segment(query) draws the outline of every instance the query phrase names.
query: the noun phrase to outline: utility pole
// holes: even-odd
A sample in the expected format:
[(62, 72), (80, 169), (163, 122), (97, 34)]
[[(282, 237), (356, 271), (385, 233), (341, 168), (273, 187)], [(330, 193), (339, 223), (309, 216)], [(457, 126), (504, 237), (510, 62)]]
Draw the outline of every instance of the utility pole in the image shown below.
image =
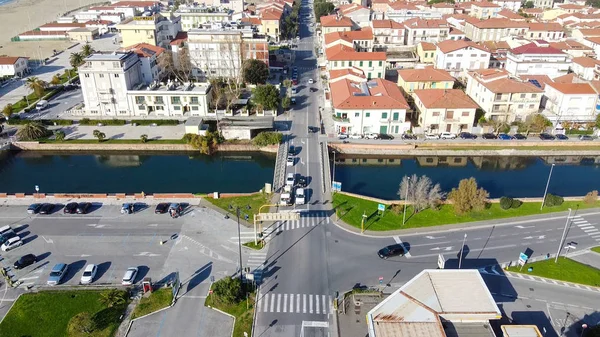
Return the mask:
[(403, 221), (402, 223), (404, 226), (405, 222), (406, 214), (406, 209), (408, 206), (408, 194), (410, 183), (410, 177), (407, 177), (407, 182), (405, 198), (403, 213)]
[(542, 203), (540, 208), (540, 212), (542, 210), (544, 206), (547, 193), (549, 186), (550, 181), (555, 164), (552, 164), (551, 166), (551, 170), (550, 170), (548, 178), (547, 183), (544, 194)]
[(363, 211), (362, 219), (361, 224), (361, 234), (365, 233), (364, 232), (364, 224), (366, 217), (367, 219), (366, 211)]
[(459, 264), (458, 269), (461, 269), (463, 255), (465, 243), (467, 236), (466, 232), (464, 235), (463, 242), (461, 248), (459, 260)]
[(566, 238), (565, 238), (567, 231), (568, 226), (571, 218), (571, 214), (572, 210), (573, 209), (569, 208), (569, 212), (565, 225), (561, 239), (559, 242), (557, 253), (555, 259), (555, 263), (557, 263), (560, 253), (560, 252), (562, 248), (563, 242)]
[(241, 232), (240, 225), (240, 211), (239, 207), (236, 207), (237, 219), (238, 232), (239, 260), (240, 280), (243, 281), (242, 256)]

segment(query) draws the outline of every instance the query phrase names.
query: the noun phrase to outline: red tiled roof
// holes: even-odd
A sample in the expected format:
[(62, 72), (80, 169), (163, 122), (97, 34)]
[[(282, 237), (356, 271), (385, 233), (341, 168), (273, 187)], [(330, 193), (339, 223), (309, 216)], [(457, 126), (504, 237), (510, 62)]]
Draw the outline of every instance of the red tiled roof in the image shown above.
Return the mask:
[(147, 43), (139, 43), (134, 45), (126, 47), (121, 48), (121, 50), (126, 51), (131, 51), (135, 52), (138, 56), (143, 57), (150, 57), (155, 56), (157, 57), (165, 51), (165, 49), (161, 47), (157, 46), (154, 46)]
[(176, 36), (170, 43), (170, 45), (180, 45), (188, 40), (188, 33), (186, 32), (178, 32)]
[(577, 83), (579, 79), (578, 76), (573, 73), (570, 73), (554, 78), (555, 79), (551, 82), (558, 83)]
[(432, 67), (426, 67), (423, 69), (404, 69), (398, 70), (398, 76), (406, 82), (419, 82), (436, 81), (434, 82), (443, 81), (450, 81), (454, 82), (455, 78), (450, 75), (446, 70), (442, 69), (436, 69)]
[(547, 86), (549, 86), (564, 94), (569, 94), (573, 95), (582, 94), (596, 94), (596, 91), (587, 83), (547, 83)]
[(587, 40), (595, 44), (600, 44), (600, 36), (596, 36), (592, 37), (588, 37), (584, 39)]
[(352, 27), (353, 23), (351, 19), (343, 16), (339, 17), (336, 15), (327, 15), (329, 16), (324, 16), (320, 17), (321, 27)]
[(544, 91), (529, 82), (519, 80), (508, 77), (509, 73), (504, 70), (498, 69), (484, 69), (480, 70), (472, 71), (468, 73), (477, 81), (493, 93), (540, 93)]
[(46, 36), (50, 35), (65, 36), (67, 35), (67, 31), (41, 31), (38, 30), (34, 31), (27, 31), (19, 34), (19, 36), (23, 35), (24, 36), (40, 36), (44, 35)]
[(526, 75), (521, 75), (519, 78), (524, 81), (526, 81), (535, 80), (540, 86), (542, 90), (544, 89), (546, 84), (552, 82), (552, 79), (546, 75), (530, 75), (524, 74)]
[(39, 27), (40, 28), (63, 28), (61, 27), (68, 28), (84, 28), (86, 24), (82, 23), (63, 23), (53, 22), (51, 23), (47, 23)]
[(373, 31), (369, 26), (360, 30), (353, 31), (337, 32), (333, 32), (325, 34), (325, 43), (328, 44), (338, 40), (342, 40), (346, 41), (351, 42), (358, 40), (373, 40)]
[(277, 9), (272, 7), (264, 9), (260, 12), (260, 16), (262, 20), (280, 20), (283, 14), (283, 11)]
[(330, 84), (333, 106), (337, 109), (408, 109), (409, 107), (402, 93), (396, 84), (387, 80), (378, 78), (364, 83), (356, 83), (346, 79), (335, 82)]
[(405, 27), (410, 29), (421, 28), (427, 29), (428, 28), (449, 28), (449, 25), (447, 21), (442, 19), (429, 19), (429, 20), (417, 18), (413, 18), (405, 21), (403, 23)]
[(514, 21), (504, 18), (492, 18), (484, 20), (480, 20), (475, 18), (468, 18), (464, 21), (478, 28), (483, 29), (509, 28), (528, 28), (528, 23), (523, 21)]
[(434, 51), (436, 50), (436, 46), (432, 43), (426, 42), (420, 42), (421, 48), (425, 51)]
[(505, 41), (499, 40), (498, 41), (494, 40), (495, 41), (481, 41), (477, 43), (481, 45), (482, 45), (488, 50), (493, 53), (499, 50), (506, 50), (506, 51), (510, 49), (510, 45)]
[(547, 23), (535, 23), (531, 22), (533, 23), (529, 23), (529, 30), (532, 31), (563, 31), (563, 26), (558, 23), (549, 22)]
[(572, 59), (573, 64), (574, 63), (576, 63), (584, 67), (590, 68), (594, 68), (598, 62), (598, 61), (590, 57), (576, 57)]
[(428, 109), (434, 108), (453, 109), (476, 109), (480, 106), (460, 89), (418, 89), (413, 91), (414, 93), (424, 106)]
[(596, 28), (592, 29), (579, 29), (579, 31), (582, 35), (584, 37), (589, 37), (600, 36), (600, 29)]
[(351, 48), (344, 45), (339, 45), (339, 44), (329, 48), (325, 52), (328, 61), (385, 61), (387, 58), (385, 52), (358, 52)]
[(591, 51), (592, 49), (574, 40), (563, 40), (565, 41), (555, 42), (550, 42), (549, 45), (553, 47), (564, 51), (565, 50), (589, 50)]
[(15, 57), (3, 56), (1, 57), (0, 58), (0, 65), (12, 65), (16, 63), (20, 58), (26, 58), (24, 57)]
[(510, 52), (514, 54), (565, 54), (560, 50), (550, 46), (540, 46), (532, 42), (532, 43), (527, 44), (511, 49)]
[(356, 76), (361, 78), (366, 79), (366, 76), (365, 76), (363, 71), (356, 67), (351, 67), (353, 68), (338, 69), (329, 71), (330, 79), (330, 80), (334, 80), (340, 77), (346, 76), (349, 75)]
[(437, 46), (441, 52), (446, 53), (452, 52), (458, 50), (470, 47), (478, 49), (490, 53), (486, 48), (475, 43), (471, 41), (459, 40), (446, 40), (438, 43)]
[(403, 25), (393, 20), (372, 20), (372, 27), (375, 28), (380, 28), (399, 29), (404, 29)]
[(256, 17), (246, 17), (241, 19), (241, 22), (247, 22), (253, 25), (257, 25), (255, 26), (261, 25), (261, 21), (260, 18)]

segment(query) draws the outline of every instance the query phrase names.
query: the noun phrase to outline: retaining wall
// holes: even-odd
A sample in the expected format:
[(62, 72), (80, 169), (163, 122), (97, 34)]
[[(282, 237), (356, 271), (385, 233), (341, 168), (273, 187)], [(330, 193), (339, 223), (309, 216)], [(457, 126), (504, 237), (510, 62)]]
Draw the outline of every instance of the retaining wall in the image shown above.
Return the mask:
[[(13, 148), (26, 151), (159, 151), (172, 152), (185, 151), (189, 152), (198, 150), (187, 144), (176, 144), (138, 143), (126, 144), (104, 143), (56, 143), (24, 142), (15, 142), (11, 144)], [(258, 147), (251, 144), (220, 144), (216, 151), (230, 152), (252, 152), (259, 151), (273, 153), (277, 153), (277, 146)]]

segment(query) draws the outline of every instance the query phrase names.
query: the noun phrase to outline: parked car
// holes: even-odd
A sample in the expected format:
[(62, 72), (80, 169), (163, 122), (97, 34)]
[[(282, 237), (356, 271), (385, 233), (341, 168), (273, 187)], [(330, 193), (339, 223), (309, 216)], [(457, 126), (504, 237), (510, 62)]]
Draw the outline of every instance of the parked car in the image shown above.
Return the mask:
[(286, 162), (286, 166), (293, 166), (295, 161), (293, 156), (288, 156)]
[(389, 134), (379, 134), (379, 139), (386, 140), (392, 140), (394, 139), (393, 135)]
[(71, 203), (67, 203), (64, 208), (63, 211), (64, 214), (72, 214), (76, 213), (76, 211), (78, 204), (75, 202), (69, 202)]
[(469, 132), (462, 132), (457, 136), (460, 137), (462, 139), (476, 139), (477, 137), (477, 136)]
[(123, 203), (120, 212), (122, 214), (130, 214), (134, 213), (135, 209), (135, 207), (133, 203)]
[(348, 137), (351, 139), (362, 139), (362, 135), (354, 133), (355, 134), (352, 134)]
[(27, 210), (27, 213), (31, 214), (35, 214), (39, 212), (43, 204), (35, 203), (29, 206)]
[(383, 259), (386, 259), (390, 257), (399, 256), (404, 256), (405, 252), (405, 249), (403, 245), (399, 244), (395, 244), (393, 245), (387, 246), (378, 251), (378, 256)]
[(296, 103), (296, 98), (293, 98), (292, 96), (291, 100), (291, 104), (295, 105)]
[(346, 134), (341, 133), (339, 134), (338, 135), (338, 139), (343, 140), (343, 139), (347, 139), (348, 137), (348, 135)]
[(50, 203), (43, 203), (39, 211), (40, 214), (51, 214), (55, 207), (55, 205)]
[(1, 234), (0, 237), (0, 245), (1, 245), (8, 241), (8, 240), (12, 238), (17, 237), (17, 235), (12, 229), (9, 231), (7, 231)]
[(171, 203), (169, 206), (169, 212), (173, 212), (173, 211), (179, 214), (184, 210), (183, 206), (179, 203)]
[(439, 135), (437, 134), (425, 134), (425, 139), (428, 140), (435, 140), (439, 139)]
[(51, 286), (60, 284), (64, 276), (67, 272), (68, 268), (68, 265), (64, 263), (57, 263), (52, 269), (50, 273), (49, 277), (47, 281), (47, 285), (51, 285)]
[(513, 135), (513, 138), (517, 140), (526, 140), (527, 138), (528, 137), (522, 134), (518, 133)]
[(309, 84), (313, 84), (314, 82), (314, 81), (311, 77), (308, 81)]
[(294, 173), (288, 173), (286, 177), (286, 185), (290, 185), (293, 186), (295, 182), (295, 180)]
[(97, 265), (93, 264), (88, 264), (84, 270), (84, 271), (81, 277), (80, 282), (82, 284), (88, 284), (92, 283), (97, 272)]
[(10, 225), (6, 225), (2, 227), (0, 227), (0, 235), (4, 234), (8, 232), (13, 232), (13, 230), (11, 226)]
[(578, 140), (587, 141), (593, 140), (593, 137), (589, 135), (580, 135)]
[(76, 212), (79, 214), (87, 214), (90, 209), (92, 205), (91, 203), (87, 202), (82, 202), (77, 205), (77, 207)]
[(552, 135), (547, 133), (541, 133), (539, 136), (540, 139), (543, 140), (553, 140), (556, 138)]
[(288, 154), (293, 156), (294, 155), (296, 154), (296, 148), (292, 145), (289, 146)]
[(23, 245), (23, 243), (18, 235), (9, 239), (0, 246), (0, 249), (5, 252), (12, 250)]
[(457, 135), (453, 133), (449, 132), (444, 132), (440, 134), (440, 138), (443, 139), (456, 139), (457, 137)]
[(569, 137), (563, 134), (557, 134), (555, 135), (556, 139), (561, 140), (568, 140), (569, 138)]
[(298, 178), (297, 185), (298, 187), (305, 188), (307, 185), (307, 181), (305, 177), (301, 176)]
[(156, 206), (155, 210), (155, 214), (163, 214), (167, 212), (169, 205), (168, 203), (160, 203)]
[(14, 262), (13, 267), (16, 269), (21, 269), (26, 267), (32, 264), (37, 262), (37, 256), (33, 254), (28, 254), (23, 256), (16, 261)]
[(413, 134), (404, 133), (403, 135), (402, 133), (401, 139), (404, 140), (416, 140), (417, 138), (417, 136)]
[(380, 136), (376, 133), (369, 133), (365, 135), (365, 138), (368, 139), (378, 139), (379, 137)]
[(138, 271), (138, 268), (136, 267), (129, 267), (126, 271), (122, 279), (122, 285), (132, 285), (135, 283), (135, 279), (137, 275)]
[(500, 133), (502, 134), (499, 134), (497, 138), (501, 140), (511, 140), (514, 138), (509, 135), (504, 133)]
[(294, 86), (291, 90), (291, 94), (293, 95), (297, 93), (297, 90)]
[(487, 140), (492, 139), (497, 139), (497, 136), (491, 133), (484, 133), (482, 136), (482, 138)]

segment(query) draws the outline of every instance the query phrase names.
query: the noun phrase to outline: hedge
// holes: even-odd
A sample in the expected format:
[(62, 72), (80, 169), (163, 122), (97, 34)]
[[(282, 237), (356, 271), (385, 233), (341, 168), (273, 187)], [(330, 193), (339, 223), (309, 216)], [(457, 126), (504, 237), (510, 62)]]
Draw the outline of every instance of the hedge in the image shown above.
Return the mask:
[(551, 194), (549, 194), (546, 196), (545, 205), (549, 207), (555, 206), (559, 206), (563, 204), (564, 200), (564, 198), (563, 197)]
[(41, 119), (43, 120), (22, 119), (18, 117), (14, 117), (9, 119), (7, 123), (10, 125), (23, 125), (34, 121), (42, 123), (42, 124), (48, 126), (57, 125), (61, 125), (65, 126), (74, 124), (72, 120), (60, 120), (62, 119), (55, 120)]
[(567, 135), (591, 135), (593, 134), (593, 130), (585, 130), (571, 129), (567, 129), (566, 132)]
[(101, 123), (106, 126), (120, 126), (125, 125), (125, 120), (112, 119), (110, 120), (105, 120), (99, 119), (101, 120), (94, 119), (84, 118), (79, 121), (79, 125), (90, 126), (95, 126), (99, 123)]
[(159, 126), (164, 125), (178, 125), (180, 121), (176, 120), (168, 119), (165, 120), (159, 119), (155, 120), (133, 120), (131, 121), (132, 125), (134, 123), (141, 126), (145, 126), (153, 124), (155, 124)]
[(282, 142), (283, 136), (281, 133), (277, 132), (263, 132), (259, 134), (253, 139), (253, 141), (254, 145), (259, 146), (263, 146), (280, 144)]

